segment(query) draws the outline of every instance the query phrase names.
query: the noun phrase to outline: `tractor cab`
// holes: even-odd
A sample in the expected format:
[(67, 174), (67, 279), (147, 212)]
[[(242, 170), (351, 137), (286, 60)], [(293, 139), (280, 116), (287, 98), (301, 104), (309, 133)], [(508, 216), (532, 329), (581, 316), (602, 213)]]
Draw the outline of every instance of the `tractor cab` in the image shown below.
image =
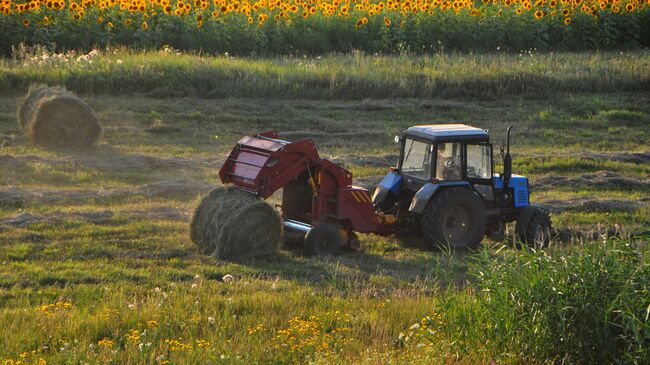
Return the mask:
[[(425, 183), (444, 184), (469, 181), (473, 186), (492, 186), (492, 146), (489, 142), (489, 136), (485, 130), (460, 124), (449, 124), (447, 125), (424, 125), (412, 127), (406, 130), (401, 139), (401, 149), (400, 158), (397, 169), (405, 181), (404, 188), (418, 191)], [(485, 198), (492, 199), (492, 193), (486, 189), (481, 189)]]
[[(443, 124), (441, 125), (421, 125), (410, 127), (400, 136), (396, 136), (396, 142), (400, 143), (400, 157), (396, 168), (392, 169), (375, 191), (376, 204), (386, 206), (384, 201), (391, 190), (412, 197), (425, 187), (420, 196), (424, 194), (429, 197), (439, 188), (445, 186), (468, 186), (477, 191), (484, 200), (494, 201), (493, 161), (492, 148), (488, 134), (485, 130), (461, 124)], [(428, 199), (419, 198), (412, 201), (409, 211), (420, 212)]]

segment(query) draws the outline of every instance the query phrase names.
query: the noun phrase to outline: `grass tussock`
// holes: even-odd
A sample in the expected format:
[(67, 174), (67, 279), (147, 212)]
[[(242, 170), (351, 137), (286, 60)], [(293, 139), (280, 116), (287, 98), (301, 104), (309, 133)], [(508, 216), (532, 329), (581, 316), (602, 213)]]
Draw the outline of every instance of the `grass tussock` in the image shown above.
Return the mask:
[(475, 283), (470, 294), (448, 293), (436, 307), (434, 312), (423, 320), (419, 334), (432, 343), (446, 341), (452, 353), (463, 359), (468, 355), (501, 361), (550, 362), (588, 364), (593, 363), (617, 363), (646, 364), (650, 359), (650, 262), (647, 257), (648, 237), (637, 241), (607, 240), (559, 251), (522, 252), (502, 251), (492, 254), (486, 250), (476, 255), (470, 271)]

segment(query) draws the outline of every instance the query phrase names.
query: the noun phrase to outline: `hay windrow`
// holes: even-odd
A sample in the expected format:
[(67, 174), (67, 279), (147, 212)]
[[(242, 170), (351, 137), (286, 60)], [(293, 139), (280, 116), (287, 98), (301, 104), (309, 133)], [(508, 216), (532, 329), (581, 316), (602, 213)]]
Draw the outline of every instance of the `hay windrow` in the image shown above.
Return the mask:
[(203, 253), (210, 254), (226, 259), (261, 256), (271, 254), (277, 250), (282, 230), (280, 217), (277, 211), (268, 204), (255, 196), (235, 188), (227, 188), (221, 187), (216, 189), (203, 199), (194, 213), (191, 225), (191, 239)]
[(18, 109), (18, 120), (31, 142), (45, 147), (52, 148), (85, 149), (96, 145), (101, 134), (101, 128), (93, 110), (84, 101), (60, 88), (39, 87), (30, 89), (28, 94)]

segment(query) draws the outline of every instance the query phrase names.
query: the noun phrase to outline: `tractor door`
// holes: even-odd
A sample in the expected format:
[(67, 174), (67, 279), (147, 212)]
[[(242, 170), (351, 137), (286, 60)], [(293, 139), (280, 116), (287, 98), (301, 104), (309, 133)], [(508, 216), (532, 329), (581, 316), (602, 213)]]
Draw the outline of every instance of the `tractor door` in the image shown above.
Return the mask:
[(465, 156), (463, 170), (467, 180), (473, 187), (487, 202), (494, 202), (494, 193), (492, 180), (493, 168), (492, 145), (488, 143), (469, 143), (465, 145), (464, 152)]
[(431, 143), (423, 140), (419, 140), (407, 137), (404, 143), (402, 153), (403, 158), (401, 160), (399, 170), (404, 179), (403, 188), (414, 192), (420, 189), (422, 186), (430, 181), (432, 172), (432, 156), (434, 149)]

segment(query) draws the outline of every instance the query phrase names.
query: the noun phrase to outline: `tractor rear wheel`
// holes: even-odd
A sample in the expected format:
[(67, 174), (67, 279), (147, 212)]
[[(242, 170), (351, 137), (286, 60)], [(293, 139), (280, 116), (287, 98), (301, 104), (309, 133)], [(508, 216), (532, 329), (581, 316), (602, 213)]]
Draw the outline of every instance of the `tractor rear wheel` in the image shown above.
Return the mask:
[(304, 248), (305, 254), (309, 256), (316, 255), (334, 255), (338, 253), (342, 245), (342, 237), (337, 227), (333, 225), (325, 223), (321, 223), (311, 228), (306, 234), (304, 242)]
[(433, 245), (443, 248), (473, 248), (479, 245), (486, 229), (486, 209), (479, 196), (467, 188), (447, 188), (437, 193), (433, 200), (428, 203), (422, 222), (422, 231), (425, 236)]
[(550, 242), (552, 229), (552, 225), (549, 213), (545, 210), (534, 206), (530, 206), (521, 213), (517, 220), (516, 227), (516, 233), (519, 240), (530, 247), (536, 249), (540, 249), (548, 246)]

